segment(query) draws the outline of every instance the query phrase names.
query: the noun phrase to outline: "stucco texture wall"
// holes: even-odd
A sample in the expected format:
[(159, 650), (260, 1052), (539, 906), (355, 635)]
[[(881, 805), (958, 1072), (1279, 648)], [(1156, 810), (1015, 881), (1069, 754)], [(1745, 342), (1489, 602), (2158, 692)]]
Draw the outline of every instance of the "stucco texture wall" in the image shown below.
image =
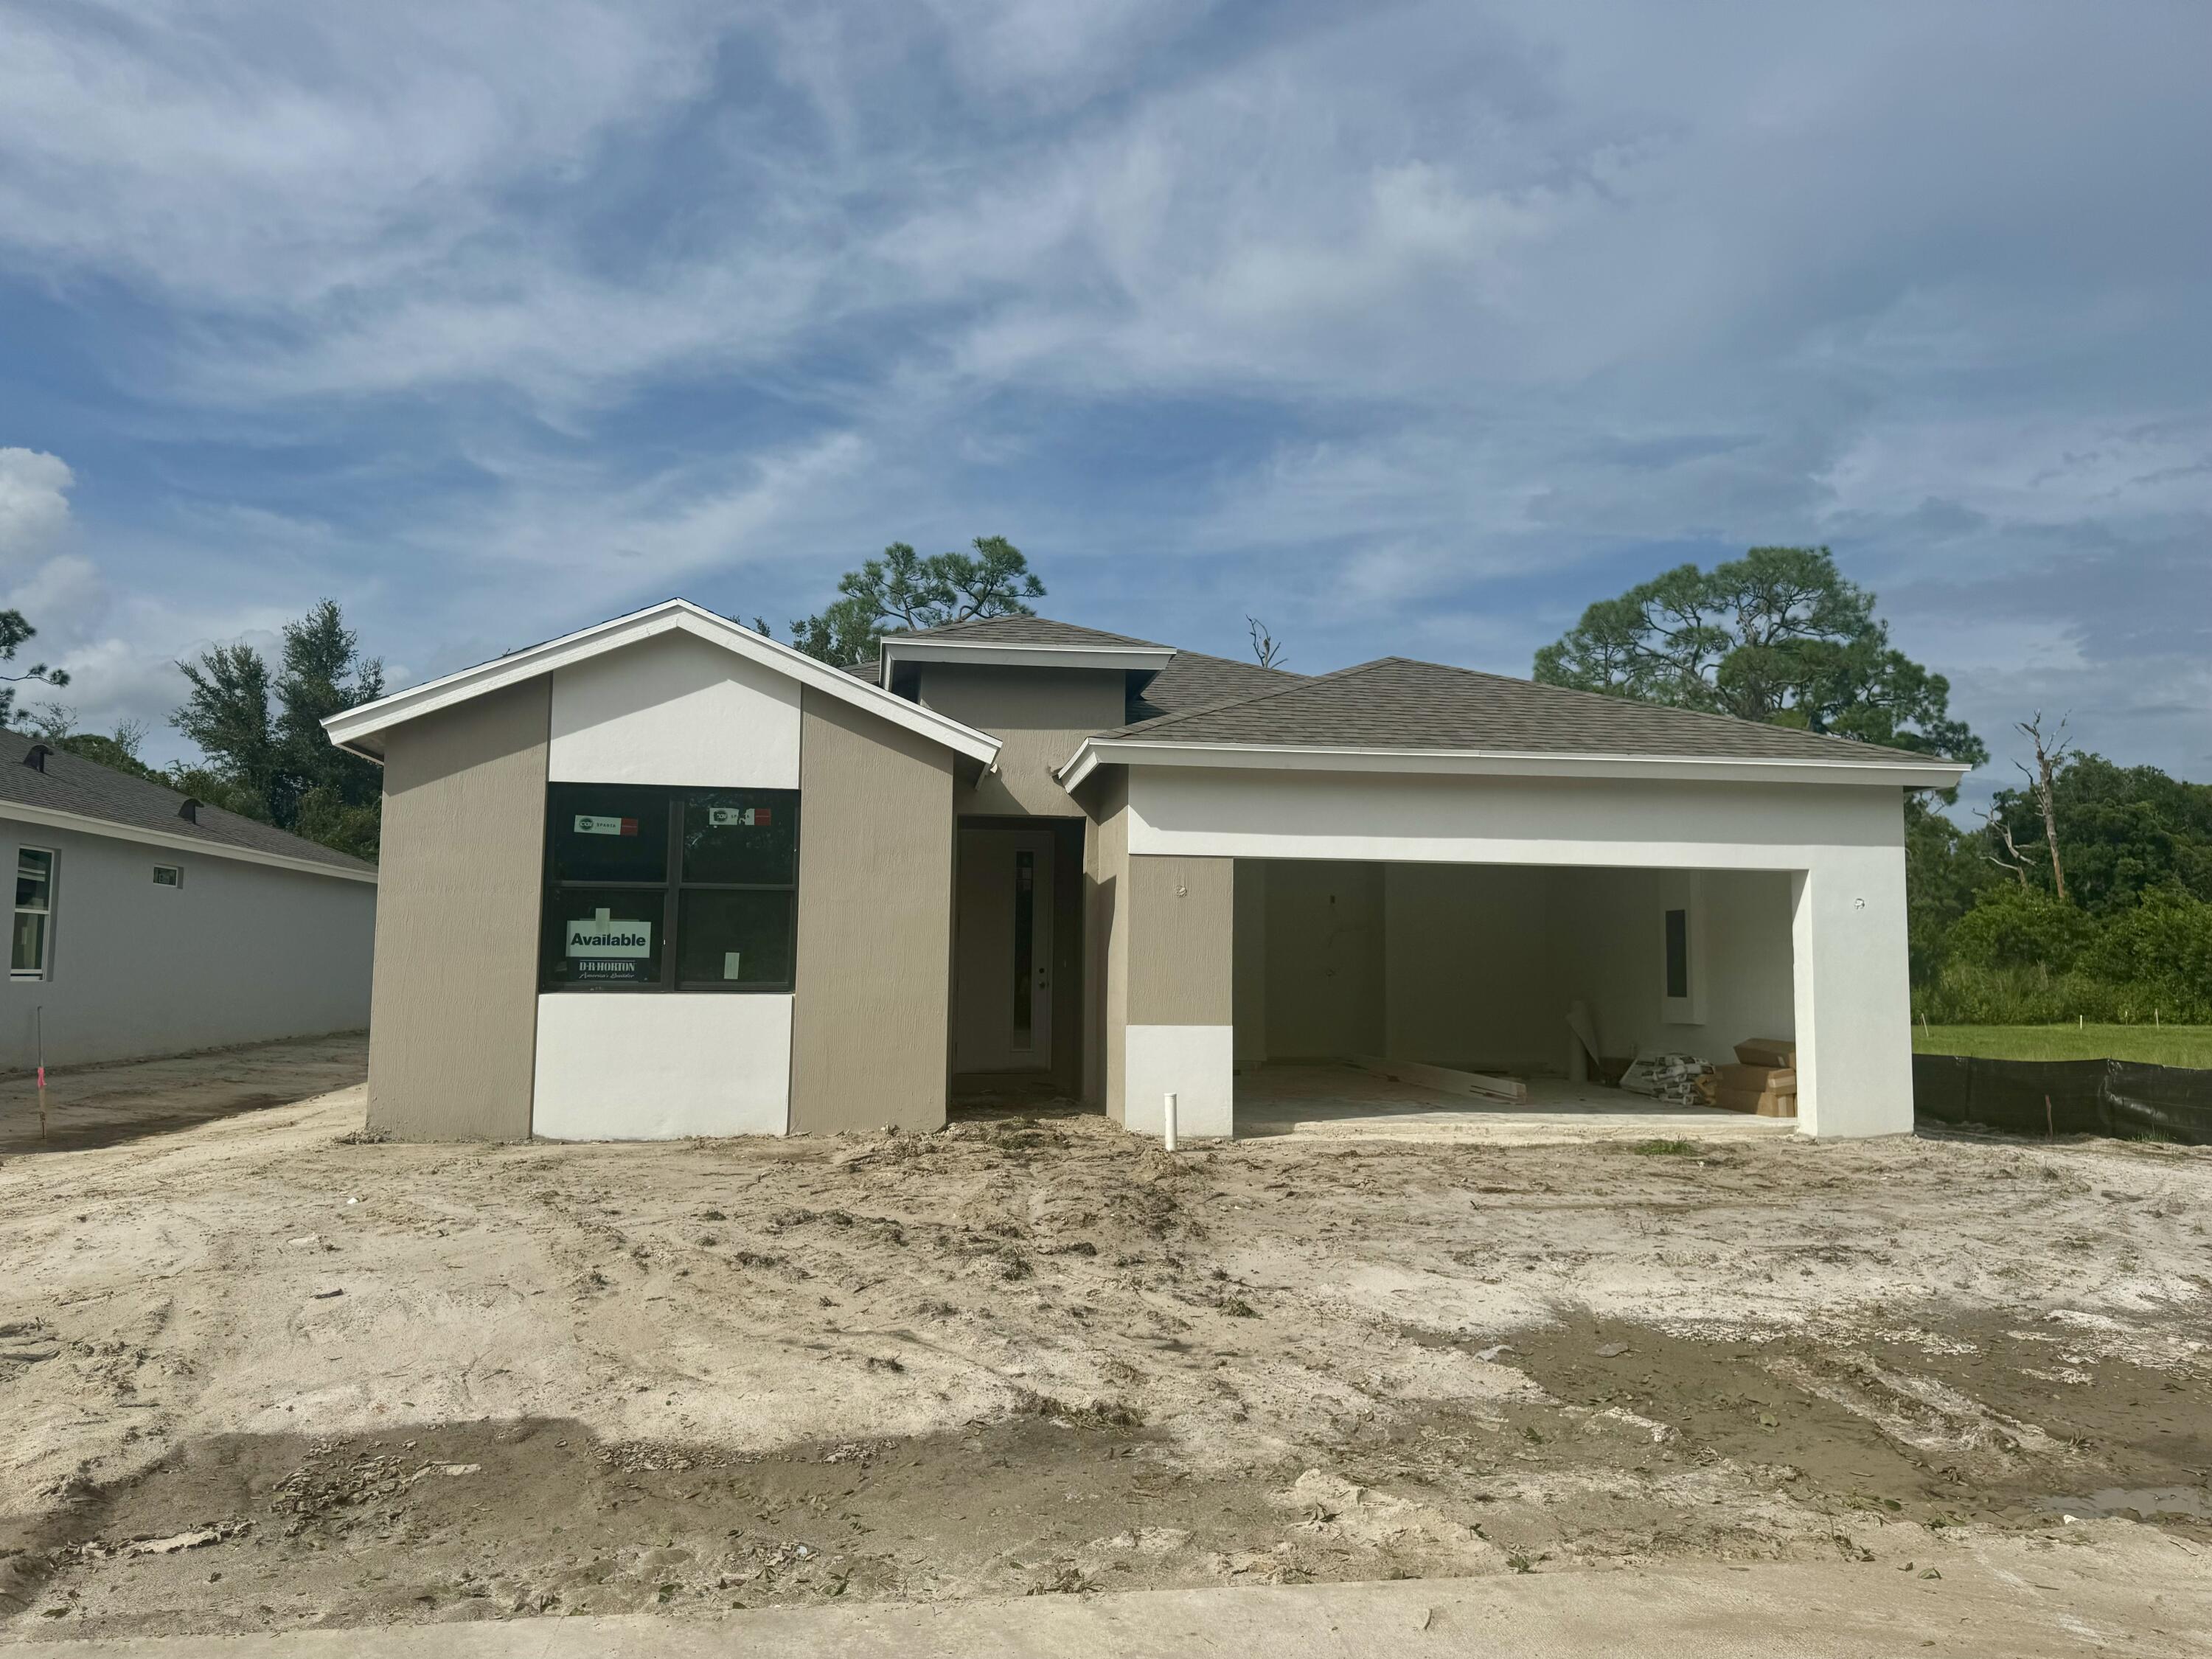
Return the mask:
[(368, 1123), (408, 1139), (527, 1139), (531, 1131), (550, 703), (549, 682), (543, 677), (394, 728), (386, 737), (381, 875), (368, 1084)]
[(803, 700), (799, 933), (792, 1060), (791, 1127), (794, 1132), (825, 1133), (883, 1127), (933, 1128), (945, 1121), (948, 1061), (953, 864), (953, 762), (948, 751), (850, 705), (809, 690)]
[(1121, 917), (1127, 901), (1128, 862), (1126, 773), (1118, 767), (1106, 769), (1084, 790), (1084, 801), (1091, 819), (1085, 835), (1085, 1098), (1092, 1104), (1103, 1105), (1114, 1122), (1121, 1121), (1124, 1043), (1127, 1012), (1127, 941)]
[[(379, 891), (374, 884), (318, 876), (210, 855), (186, 844), (168, 848), (0, 819), (0, 856), (12, 873), (19, 847), (45, 848), (56, 854), (48, 977), (40, 981), (0, 978), (0, 1069), (26, 1069), (36, 1064), (38, 1010), (43, 1008), (46, 1063), (57, 1066), (168, 1054), (281, 1037), (361, 1029), (369, 1022), (371, 960)], [(151, 876), (156, 862), (182, 868), (181, 886), (155, 886)]]
[(1268, 860), (1266, 881), (1266, 1049), (1269, 1058), (1285, 1060), (1382, 1053), (1383, 1040), (1384, 939), (1382, 866), (1369, 862)]
[(1003, 739), (995, 769), (958, 789), (955, 809), (960, 816), (1078, 816), (1081, 810), (1052, 775), (1072, 757), (1085, 737), (1123, 725), (1126, 716), (1126, 672), (971, 666), (930, 663), (921, 668), (920, 700), (927, 707)]
[[(1544, 872), (1557, 951), (1551, 975), (1559, 1010), (1572, 997), (1589, 1002), (1605, 1054), (1627, 1056), (1641, 1047), (1688, 1053), (1719, 1064), (1731, 1061), (1735, 1043), (1757, 1036), (1791, 1036), (1796, 1024), (1790, 876), (1782, 872), (1713, 871), (1696, 874), (1694, 901), (1686, 873), (1644, 870), (1575, 869)], [(1703, 981), (1699, 1024), (1669, 1019), (1663, 1009), (1664, 912), (1674, 905), (1694, 909), (1705, 933), (1692, 963)], [(1565, 1042), (1562, 1035), (1546, 1056), (1557, 1064)], [(1546, 1030), (1559, 1030), (1556, 1012)]]

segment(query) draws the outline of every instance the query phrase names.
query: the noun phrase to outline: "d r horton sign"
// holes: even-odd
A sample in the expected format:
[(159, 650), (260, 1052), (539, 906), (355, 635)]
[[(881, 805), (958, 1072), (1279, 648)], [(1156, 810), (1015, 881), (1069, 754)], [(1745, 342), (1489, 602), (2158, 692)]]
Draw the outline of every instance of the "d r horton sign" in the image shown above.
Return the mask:
[(565, 953), (580, 975), (619, 977), (634, 976), (636, 964), (650, 957), (652, 925), (649, 921), (612, 919), (609, 908), (599, 908), (592, 917), (567, 922)]

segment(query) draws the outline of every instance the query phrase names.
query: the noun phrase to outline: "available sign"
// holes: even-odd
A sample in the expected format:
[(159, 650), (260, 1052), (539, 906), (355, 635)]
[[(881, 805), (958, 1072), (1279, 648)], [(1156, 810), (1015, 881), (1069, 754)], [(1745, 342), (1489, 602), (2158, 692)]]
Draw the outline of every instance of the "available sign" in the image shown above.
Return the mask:
[(576, 815), (574, 820), (574, 833), (581, 834), (614, 836), (636, 836), (640, 830), (638, 818), (592, 815)]
[(771, 809), (764, 806), (735, 807), (711, 806), (708, 810), (708, 822), (710, 828), (735, 827), (769, 827), (771, 823)]
[(566, 955), (572, 958), (612, 958), (639, 961), (651, 955), (651, 923), (647, 921), (612, 920), (609, 908), (599, 908), (592, 918), (569, 921), (566, 926)]

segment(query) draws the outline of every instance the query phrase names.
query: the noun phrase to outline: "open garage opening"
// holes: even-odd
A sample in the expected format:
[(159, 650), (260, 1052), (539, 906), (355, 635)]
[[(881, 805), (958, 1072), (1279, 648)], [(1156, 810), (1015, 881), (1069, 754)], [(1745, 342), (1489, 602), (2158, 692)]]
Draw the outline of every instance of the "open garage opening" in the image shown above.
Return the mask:
[[(1626, 1133), (1710, 1133), (1724, 1126), (1794, 1127), (1790, 1119), (1654, 1097), (1619, 1086), (1636, 1056), (1683, 1055), (1721, 1067), (1740, 1067), (1735, 1047), (1755, 1039), (1792, 1039), (1797, 1009), (1790, 872), (1242, 859), (1235, 866), (1234, 994), (1235, 1120), (1238, 1134), (1432, 1126), (1456, 1113), (1535, 1124), (1570, 1120)], [(1725, 1074), (1735, 1085), (1776, 1081), (1795, 1095), (1793, 1072), (1762, 1079), (1737, 1068)]]

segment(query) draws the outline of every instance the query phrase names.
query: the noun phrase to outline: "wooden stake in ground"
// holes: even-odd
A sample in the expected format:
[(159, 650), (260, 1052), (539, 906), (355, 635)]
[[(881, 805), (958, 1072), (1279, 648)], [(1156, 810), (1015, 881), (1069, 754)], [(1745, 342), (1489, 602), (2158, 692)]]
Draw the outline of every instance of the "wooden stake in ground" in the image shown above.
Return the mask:
[(36, 1073), (40, 1127), (40, 1133), (41, 1140), (46, 1138), (47, 1127), (46, 1083), (43, 1049), (43, 1007), (40, 1004), (35, 1011), (37, 1061)]

